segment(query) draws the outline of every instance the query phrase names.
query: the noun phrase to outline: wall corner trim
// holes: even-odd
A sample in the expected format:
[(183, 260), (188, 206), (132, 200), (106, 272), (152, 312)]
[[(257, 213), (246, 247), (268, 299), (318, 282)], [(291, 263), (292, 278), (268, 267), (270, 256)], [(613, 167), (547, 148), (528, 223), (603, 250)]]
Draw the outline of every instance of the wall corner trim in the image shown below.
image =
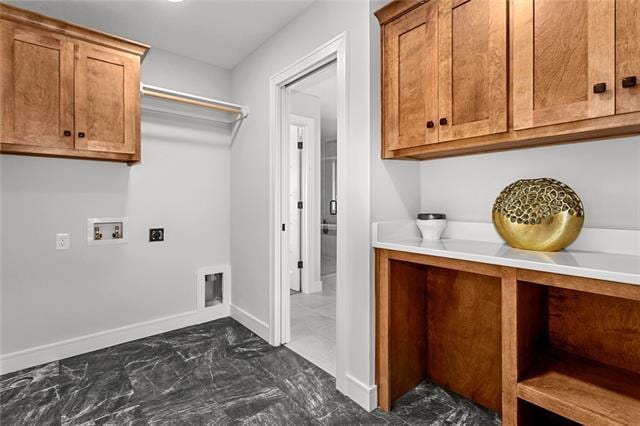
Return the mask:
[(266, 341), (271, 343), (270, 340), (269, 325), (249, 313), (241, 308), (235, 305), (231, 304), (229, 314), (231, 317)]
[(347, 373), (347, 380), (346, 395), (353, 400), (367, 411), (372, 411), (376, 409), (378, 405), (377, 402), (377, 385), (368, 386)]

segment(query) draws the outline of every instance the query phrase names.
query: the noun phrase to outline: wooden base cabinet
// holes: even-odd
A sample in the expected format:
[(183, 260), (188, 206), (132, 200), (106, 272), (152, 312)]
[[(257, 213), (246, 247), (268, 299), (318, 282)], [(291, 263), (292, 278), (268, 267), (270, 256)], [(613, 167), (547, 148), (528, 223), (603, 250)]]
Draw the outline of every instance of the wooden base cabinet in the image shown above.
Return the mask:
[[(382, 158), (404, 158), (425, 159), (640, 133), (640, 0), (395, 0), (376, 12), (381, 25), (382, 49)], [(409, 34), (413, 44), (412, 54), (398, 54)], [(437, 70), (431, 65), (435, 56), (439, 59)], [(438, 119), (432, 119), (435, 103), (438, 110)], [(436, 7), (438, 18), (432, 16)], [(437, 81), (437, 91), (431, 86)]]
[(0, 151), (5, 153), (134, 162), (140, 159), (140, 64), (148, 46), (80, 27), (0, 3), (0, 68), (2, 72), (0, 131)]
[(393, 402), (426, 378), (502, 415), (503, 425), (576, 424), (637, 425), (640, 418), (640, 286), (381, 249), (376, 249), (376, 377), (379, 407), (390, 410)]

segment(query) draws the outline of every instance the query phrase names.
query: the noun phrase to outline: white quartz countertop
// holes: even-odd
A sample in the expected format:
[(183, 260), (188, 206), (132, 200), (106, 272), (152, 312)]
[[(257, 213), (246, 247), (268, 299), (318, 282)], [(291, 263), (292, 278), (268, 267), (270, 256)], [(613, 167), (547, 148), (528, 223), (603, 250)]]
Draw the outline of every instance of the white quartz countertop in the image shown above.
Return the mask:
[[(565, 250), (557, 252), (540, 252), (516, 249), (496, 241), (477, 241), (458, 238), (447, 238), (437, 241), (424, 241), (406, 223), (393, 229), (386, 224), (387, 228), (383, 230), (382, 224), (374, 224), (374, 236), (373, 247), (378, 248), (470, 261), (582, 277), (612, 281), (629, 284), (640, 285), (640, 256), (635, 255), (576, 250)], [(460, 235), (459, 228), (455, 233)]]

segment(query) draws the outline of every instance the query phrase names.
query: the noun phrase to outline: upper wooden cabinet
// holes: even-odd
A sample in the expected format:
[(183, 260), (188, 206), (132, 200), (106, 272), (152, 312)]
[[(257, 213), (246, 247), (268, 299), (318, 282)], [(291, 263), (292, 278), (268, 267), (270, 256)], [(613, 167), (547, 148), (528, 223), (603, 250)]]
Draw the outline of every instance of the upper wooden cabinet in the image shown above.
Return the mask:
[(139, 81), (141, 59), (148, 50), (148, 46), (73, 25), (9, 6), (0, 3), (0, 68), (2, 75), (0, 98), (2, 102), (0, 122), (0, 149), (4, 153), (69, 157), (134, 162), (140, 159), (140, 106)]
[(85, 43), (79, 43), (76, 47), (75, 101), (75, 114), (77, 133), (76, 148), (86, 150), (135, 154), (138, 137), (139, 109), (140, 96), (139, 91), (139, 62), (138, 57)]
[(383, 128), (387, 149), (395, 150), (456, 139), (490, 134), (507, 131), (507, 103), (506, 96), (507, 74), (507, 40), (506, 3), (489, 0), (471, 0), (465, 1), (442, 0), (422, 4), (384, 25), (382, 38), (383, 48), (382, 68), (383, 82)]
[[(397, 0), (375, 12), (381, 24), (382, 70), (382, 157), (423, 159), (640, 133), (640, 0)], [(433, 67), (437, 56), (438, 68)]]
[(385, 136), (390, 149), (395, 149), (411, 147), (438, 142), (438, 75), (438, 50), (434, 47), (437, 43), (438, 10), (435, 3), (428, 3), (417, 8), (402, 16), (385, 27), (384, 46), (385, 57), (383, 65), (383, 74), (385, 78), (383, 88), (385, 101), (383, 107)]
[(514, 126), (515, 130), (611, 115), (615, 114), (615, 0), (519, 0), (514, 2), (514, 37), (513, 60), (514, 92)]
[(2, 143), (31, 145), (45, 147), (73, 148), (74, 144), (73, 133), (74, 126), (73, 107), (73, 83), (74, 55), (73, 44), (67, 37), (36, 30), (26, 26), (7, 21), (0, 21), (0, 27), (2, 90)]
[(440, 141), (446, 141), (503, 132), (507, 130), (507, 5), (505, 1), (487, 0), (439, 0), (439, 43), (430, 48), (435, 49), (439, 45), (440, 70), (439, 79)]

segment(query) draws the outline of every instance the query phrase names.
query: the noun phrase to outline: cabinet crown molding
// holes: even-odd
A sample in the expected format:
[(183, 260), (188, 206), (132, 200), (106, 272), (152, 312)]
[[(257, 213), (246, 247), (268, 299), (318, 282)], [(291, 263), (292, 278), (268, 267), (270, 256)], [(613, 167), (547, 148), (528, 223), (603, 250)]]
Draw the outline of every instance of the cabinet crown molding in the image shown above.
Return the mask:
[(381, 25), (385, 24), (390, 21), (395, 19), (402, 15), (427, 2), (429, 0), (396, 0), (391, 2), (379, 9), (374, 13)]

